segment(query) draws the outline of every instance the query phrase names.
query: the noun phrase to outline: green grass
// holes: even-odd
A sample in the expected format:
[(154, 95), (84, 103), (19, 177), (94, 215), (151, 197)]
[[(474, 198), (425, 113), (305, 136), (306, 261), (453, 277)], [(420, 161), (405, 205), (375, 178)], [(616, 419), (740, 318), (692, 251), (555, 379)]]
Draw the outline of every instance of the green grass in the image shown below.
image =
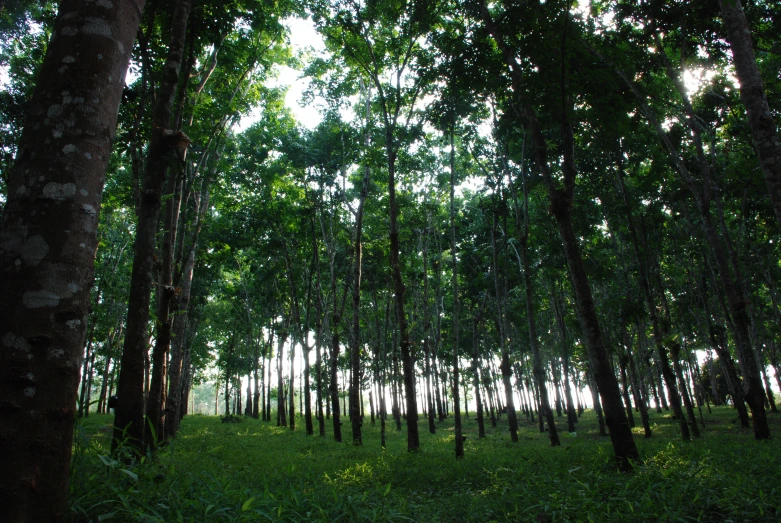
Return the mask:
[[(466, 421), (465, 459), (455, 461), (452, 420), (439, 424), (436, 435), (428, 434), (427, 423), (421, 418), (421, 452), (406, 453), (406, 428), (397, 433), (392, 422), (388, 423), (386, 451), (379, 446), (379, 425), (364, 424), (364, 447), (334, 443), (327, 420), (328, 437), (306, 436), (302, 428), (294, 432), (252, 419), (236, 424), (221, 424), (219, 417), (191, 416), (184, 420), (179, 437), (154, 457), (130, 468), (108, 457), (110, 416), (89, 416), (77, 435), (71, 501), (75, 521), (346, 521), (488, 522), (493, 521), (582, 522), (630, 521), (781, 521), (781, 416), (770, 416), (773, 440), (758, 443), (735, 423), (732, 409), (721, 408), (706, 416), (705, 435), (695, 442), (682, 442), (677, 435), (677, 426), (669, 417), (653, 414), (654, 436), (646, 441), (638, 427), (636, 438), (643, 460), (630, 475), (616, 472), (609, 439), (598, 437), (593, 413), (588, 411), (579, 424), (575, 438), (562, 431), (562, 447), (550, 448), (546, 434), (540, 434), (536, 424), (523, 423), (518, 444), (511, 444), (505, 422), (493, 430), (488, 423), (486, 439), (478, 439), (475, 419)], [(348, 423), (342, 428), (349, 439)]]

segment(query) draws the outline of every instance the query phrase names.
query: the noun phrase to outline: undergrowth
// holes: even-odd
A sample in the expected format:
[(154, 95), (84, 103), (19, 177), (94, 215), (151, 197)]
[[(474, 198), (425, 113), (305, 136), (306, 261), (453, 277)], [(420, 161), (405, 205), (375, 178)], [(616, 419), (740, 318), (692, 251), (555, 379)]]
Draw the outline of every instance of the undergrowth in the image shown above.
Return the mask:
[[(478, 439), (475, 419), (465, 421), (465, 459), (455, 461), (452, 420), (438, 425), (437, 434), (429, 434), (425, 420), (420, 419), (421, 452), (406, 453), (406, 433), (388, 424), (386, 451), (379, 448), (379, 425), (363, 424), (363, 447), (342, 443), (252, 419), (239, 424), (221, 423), (219, 417), (191, 416), (184, 419), (179, 437), (153, 455), (143, 457), (132, 465), (109, 454), (111, 416), (92, 415), (78, 428), (72, 477), (71, 509), (74, 521), (213, 522), (297, 521), (448, 522), (534, 521), (538, 522), (681, 521), (778, 521), (781, 517), (781, 472), (778, 437), (766, 442), (755, 442), (752, 434), (740, 429), (730, 408), (719, 408), (705, 418), (704, 437), (689, 443), (677, 437), (677, 425), (667, 416), (653, 414), (654, 436), (644, 440), (641, 428), (634, 433), (643, 459), (629, 475), (616, 471), (609, 438), (599, 438), (591, 411), (580, 420), (575, 437), (562, 430), (562, 447), (552, 448), (534, 423), (523, 423), (518, 444), (511, 444), (506, 424), (487, 428), (487, 438)], [(781, 418), (770, 416), (773, 435), (781, 432)]]

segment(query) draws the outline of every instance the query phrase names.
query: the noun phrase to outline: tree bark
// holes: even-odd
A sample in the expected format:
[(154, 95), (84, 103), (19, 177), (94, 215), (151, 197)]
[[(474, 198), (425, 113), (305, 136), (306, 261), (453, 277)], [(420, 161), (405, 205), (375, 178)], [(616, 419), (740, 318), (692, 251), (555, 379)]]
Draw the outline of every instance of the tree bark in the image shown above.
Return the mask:
[(107, 6), (81, 0), (62, 0), (29, 108), (14, 165), (9, 177), (0, 236), (0, 365), (0, 436), (4, 449), (4, 464), (0, 473), (0, 500), (5, 522), (61, 521), (69, 516), (67, 501), (76, 398), (97, 245), (98, 214), (126, 71), (143, 7), (144, 0), (112, 3)]

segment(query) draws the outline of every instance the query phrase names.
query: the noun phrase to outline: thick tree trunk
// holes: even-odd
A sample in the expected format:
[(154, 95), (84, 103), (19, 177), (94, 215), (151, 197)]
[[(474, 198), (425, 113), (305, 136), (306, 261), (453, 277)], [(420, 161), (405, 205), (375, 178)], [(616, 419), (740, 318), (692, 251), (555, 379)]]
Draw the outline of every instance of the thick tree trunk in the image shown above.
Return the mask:
[(777, 220), (781, 223), (781, 144), (777, 132), (777, 124), (768, 103), (759, 69), (754, 54), (750, 29), (740, 0), (718, 0), (721, 10), (733, 55), (733, 62), (740, 87), (741, 98), (746, 109), (749, 124), (757, 153)]
[[(173, 104), (184, 52), (186, 31), (191, 4), (191, 0), (177, 0), (172, 17), (171, 34), (167, 57), (158, 90), (151, 139), (148, 151), (134, 244), (134, 256), (128, 305), (128, 318), (117, 394), (121, 399), (116, 410), (112, 449), (116, 449), (125, 436), (129, 438), (127, 443), (140, 450), (143, 444), (145, 422), (142, 388), (143, 357), (146, 351), (147, 325), (149, 314), (150, 296), (154, 270), (155, 244), (163, 185), (171, 156), (182, 159), (190, 140), (184, 135), (171, 129)], [(159, 403), (160, 398), (155, 398), (152, 403)]]
[(0, 355), (0, 394), (4, 405), (0, 412), (0, 436), (4, 450), (4, 464), (0, 473), (0, 501), (5, 522), (61, 521), (68, 516), (67, 499), (76, 399), (97, 244), (98, 213), (127, 67), (144, 1), (114, 3), (105, 8), (83, 0), (62, 1), (28, 111), (13, 169), (8, 180), (0, 237)]

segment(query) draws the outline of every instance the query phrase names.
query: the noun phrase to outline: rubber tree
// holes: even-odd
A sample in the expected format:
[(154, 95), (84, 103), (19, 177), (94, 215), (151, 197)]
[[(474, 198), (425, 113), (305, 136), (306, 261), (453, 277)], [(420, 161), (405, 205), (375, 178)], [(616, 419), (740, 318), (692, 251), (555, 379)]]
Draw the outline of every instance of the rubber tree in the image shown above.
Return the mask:
[(5, 522), (63, 521), (69, 516), (67, 501), (77, 389), (94, 269), (98, 216), (127, 67), (144, 4), (143, 0), (100, 4), (79, 0), (62, 1), (28, 112), (14, 165), (8, 180), (7, 200), (0, 229), (0, 341), (0, 392), (4, 406), (0, 411), (0, 438), (7, 453), (0, 471), (0, 498)]

